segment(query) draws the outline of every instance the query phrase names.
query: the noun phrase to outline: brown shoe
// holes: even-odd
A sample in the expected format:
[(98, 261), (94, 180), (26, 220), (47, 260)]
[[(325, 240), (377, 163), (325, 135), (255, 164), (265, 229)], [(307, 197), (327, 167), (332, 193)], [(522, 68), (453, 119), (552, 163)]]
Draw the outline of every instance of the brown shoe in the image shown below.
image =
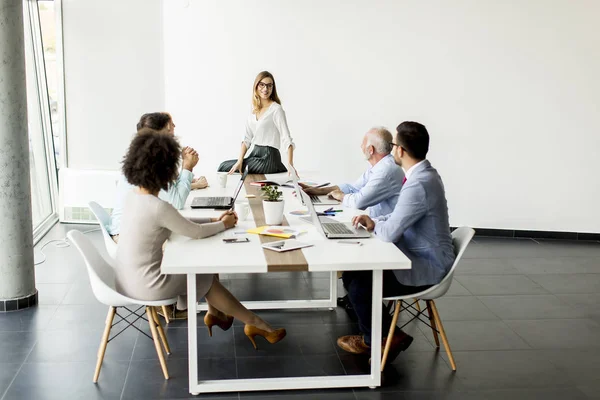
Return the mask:
[(212, 337), (212, 326), (216, 325), (220, 327), (223, 331), (227, 331), (233, 325), (234, 317), (229, 315), (223, 314), (224, 319), (220, 319), (216, 316), (207, 312), (204, 317), (204, 322), (208, 329), (209, 336)]
[(357, 354), (370, 354), (371, 350), (370, 346), (366, 345), (362, 336), (358, 335), (348, 335), (337, 338), (337, 345), (342, 349), (350, 353)]
[(257, 344), (255, 340), (255, 336), (260, 336), (266, 339), (269, 343), (274, 344), (282, 340), (286, 336), (286, 332), (285, 328), (281, 328), (268, 332), (259, 328), (255, 326), (246, 324), (244, 327), (244, 332), (251, 342), (256, 351), (258, 349)]
[[(175, 306), (174, 305), (170, 305), (165, 307), (167, 313), (170, 320), (178, 320), (187, 319), (188, 315), (188, 314), (187, 310), (177, 310)], [(156, 311), (158, 314), (164, 317), (162, 307)]]
[[(400, 330), (395, 332), (389, 350), (388, 357), (386, 362), (389, 363), (393, 362), (401, 352), (406, 350), (410, 346), (413, 341), (413, 337)], [(382, 340), (382, 353), (387, 341), (387, 337)]]

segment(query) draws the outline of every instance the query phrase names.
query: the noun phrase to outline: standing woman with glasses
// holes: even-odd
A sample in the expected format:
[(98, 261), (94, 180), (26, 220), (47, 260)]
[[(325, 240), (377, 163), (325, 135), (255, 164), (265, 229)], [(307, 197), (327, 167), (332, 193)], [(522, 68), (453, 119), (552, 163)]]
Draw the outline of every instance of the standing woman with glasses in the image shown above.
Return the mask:
[[(295, 146), (288, 128), (285, 112), (282, 108), (273, 75), (267, 71), (261, 71), (254, 80), (252, 103), (252, 112), (246, 122), (246, 132), (241, 147), (238, 159), (225, 161), (219, 166), (218, 171), (231, 173), (240, 172), (248, 165), (249, 173), (254, 174), (265, 174), (285, 172), (287, 170), (281, 159), (280, 151), (286, 151), (288, 163), (293, 169), (293, 154)], [(255, 147), (248, 157), (244, 158), (252, 143)]]

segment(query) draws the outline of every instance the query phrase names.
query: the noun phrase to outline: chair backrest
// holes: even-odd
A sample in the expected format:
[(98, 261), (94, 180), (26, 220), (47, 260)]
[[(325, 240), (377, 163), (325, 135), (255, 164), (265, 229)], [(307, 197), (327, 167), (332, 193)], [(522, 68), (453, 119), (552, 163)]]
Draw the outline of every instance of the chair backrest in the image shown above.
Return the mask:
[(112, 238), (108, 232), (107, 227), (110, 223), (110, 217), (103, 207), (102, 207), (97, 203), (93, 201), (89, 203), (89, 207), (95, 216), (99, 223), (104, 239), (106, 249), (110, 257), (114, 260), (116, 257), (117, 245)]
[(428, 290), (418, 297), (421, 299), (428, 300), (439, 298), (444, 295), (450, 288), (455, 270), (475, 233), (474, 229), (467, 227), (462, 227), (455, 229), (452, 233), (452, 238), (456, 256), (455, 260), (450, 270), (441, 282)]
[(119, 306), (131, 304), (131, 302), (124, 296), (118, 293), (115, 288), (115, 274), (113, 268), (98, 251), (89, 239), (81, 232), (76, 230), (72, 230), (67, 233), (68, 239), (73, 243), (83, 257), (88, 273), (92, 290), (96, 298), (102, 303), (111, 306)]

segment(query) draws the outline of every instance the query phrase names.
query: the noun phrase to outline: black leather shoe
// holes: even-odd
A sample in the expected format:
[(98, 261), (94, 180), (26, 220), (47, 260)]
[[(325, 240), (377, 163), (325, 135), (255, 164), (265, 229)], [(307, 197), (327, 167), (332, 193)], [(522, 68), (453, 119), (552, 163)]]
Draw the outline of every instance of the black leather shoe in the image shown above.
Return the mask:
[(352, 310), (353, 308), (348, 297), (348, 295), (343, 296), (345, 297), (339, 297), (337, 300), (337, 305), (347, 310)]

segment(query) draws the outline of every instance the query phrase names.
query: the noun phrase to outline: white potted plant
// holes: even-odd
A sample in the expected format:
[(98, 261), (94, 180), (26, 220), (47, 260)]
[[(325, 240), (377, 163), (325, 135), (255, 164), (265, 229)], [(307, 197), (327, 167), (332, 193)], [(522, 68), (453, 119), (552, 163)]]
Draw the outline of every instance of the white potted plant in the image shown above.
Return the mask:
[(283, 222), (284, 206), (284, 202), (282, 198), (282, 192), (278, 190), (277, 186), (265, 186), (260, 189), (263, 193), (263, 208), (265, 217), (265, 221), (267, 225), (279, 225)]

